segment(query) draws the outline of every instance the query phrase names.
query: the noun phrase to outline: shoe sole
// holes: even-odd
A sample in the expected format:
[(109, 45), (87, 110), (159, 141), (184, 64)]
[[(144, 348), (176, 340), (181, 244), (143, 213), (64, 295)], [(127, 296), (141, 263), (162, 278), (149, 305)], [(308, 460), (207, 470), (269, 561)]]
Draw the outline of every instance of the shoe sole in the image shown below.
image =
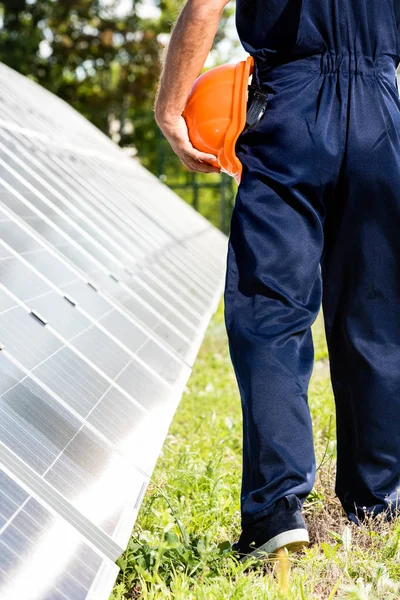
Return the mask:
[(289, 530), (276, 535), (267, 542), (252, 552), (247, 554), (239, 560), (243, 561), (249, 557), (253, 557), (257, 558), (267, 554), (275, 554), (280, 548), (287, 548), (288, 551), (295, 552), (302, 549), (310, 543), (308, 532), (305, 528), (301, 528), (297, 529)]

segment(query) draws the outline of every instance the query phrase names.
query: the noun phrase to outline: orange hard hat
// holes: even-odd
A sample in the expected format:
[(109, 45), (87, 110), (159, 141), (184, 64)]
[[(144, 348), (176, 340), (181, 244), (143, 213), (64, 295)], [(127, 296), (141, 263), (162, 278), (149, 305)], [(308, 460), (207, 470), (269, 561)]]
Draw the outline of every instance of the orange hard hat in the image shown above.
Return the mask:
[[(254, 69), (254, 58), (250, 55), (247, 59), (236, 64), (229, 64), (215, 67), (202, 74), (196, 79), (188, 96), (182, 116), (185, 118), (191, 143), (197, 150), (216, 155), (218, 166), (234, 178), (240, 184), (242, 166), (235, 152), (235, 143), (247, 124), (249, 78)], [(260, 90), (256, 96), (262, 97), (261, 105), (258, 101), (258, 112), (256, 122), (261, 117), (265, 109), (267, 95)]]

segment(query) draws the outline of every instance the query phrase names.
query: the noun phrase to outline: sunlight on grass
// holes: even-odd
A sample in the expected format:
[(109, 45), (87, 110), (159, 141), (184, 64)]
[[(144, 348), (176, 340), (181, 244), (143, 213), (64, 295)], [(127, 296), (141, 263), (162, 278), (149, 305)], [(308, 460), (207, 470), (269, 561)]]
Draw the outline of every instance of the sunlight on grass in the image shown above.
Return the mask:
[(128, 548), (118, 561), (121, 571), (111, 600), (135, 599), (218, 600), (231, 599), (306, 600), (323, 599), (392, 600), (400, 598), (400, 524), (372, 524), (358, 527), (348, 521), (334, 493), (336, 445), (335, 413), (321, 313), (313, 327), (316, 363), (309, 390), (309, 398), (317, 463), (317, 475), (315, 485), (303, 508), (310, 534), (311, 546), (302, 552), (254, 564), (252, 568), (238, 563), (229, 552), (230, 542), (236, 539), (240, 531), (239, 501), (241, 469), (241, 408), (234, 375), (229, 357), (221, 304), (210, 325), (180, 405), (172, 424), (146, 495)]

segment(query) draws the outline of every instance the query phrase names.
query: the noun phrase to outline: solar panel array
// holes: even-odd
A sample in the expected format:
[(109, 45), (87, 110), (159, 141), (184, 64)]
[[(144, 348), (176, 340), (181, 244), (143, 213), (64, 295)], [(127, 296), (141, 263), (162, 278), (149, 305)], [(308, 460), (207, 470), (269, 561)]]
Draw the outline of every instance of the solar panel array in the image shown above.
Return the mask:
[(225, 270), (226, 238), (202, 217), (63, 102), (0, 63), (0, 529), (0, 598), (4, 600), (107, 599), (118, 571), (115, 561), (126, 547), (141, 501), (209, 320), (221, 296)]

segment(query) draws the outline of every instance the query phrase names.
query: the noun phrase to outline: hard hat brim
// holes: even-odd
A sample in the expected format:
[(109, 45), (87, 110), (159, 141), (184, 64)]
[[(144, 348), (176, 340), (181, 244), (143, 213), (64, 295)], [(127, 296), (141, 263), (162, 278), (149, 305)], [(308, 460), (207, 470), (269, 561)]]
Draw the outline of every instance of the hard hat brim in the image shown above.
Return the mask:
[(236, 143), (245, 126), (246, 122), (249, 77), (254, 72), (254, 60), (252, 56), (248, 56), (246, 60), (238, 63), (235, 70), (235, 79), (232, 118), (225, 137), (224, 146), (224, 153), (227, 164), (223, 167), (229, 174), (233, 176), (238, 184), (240, 183), (242, 171), (242, 165), (236, 154), (235, 149)]

